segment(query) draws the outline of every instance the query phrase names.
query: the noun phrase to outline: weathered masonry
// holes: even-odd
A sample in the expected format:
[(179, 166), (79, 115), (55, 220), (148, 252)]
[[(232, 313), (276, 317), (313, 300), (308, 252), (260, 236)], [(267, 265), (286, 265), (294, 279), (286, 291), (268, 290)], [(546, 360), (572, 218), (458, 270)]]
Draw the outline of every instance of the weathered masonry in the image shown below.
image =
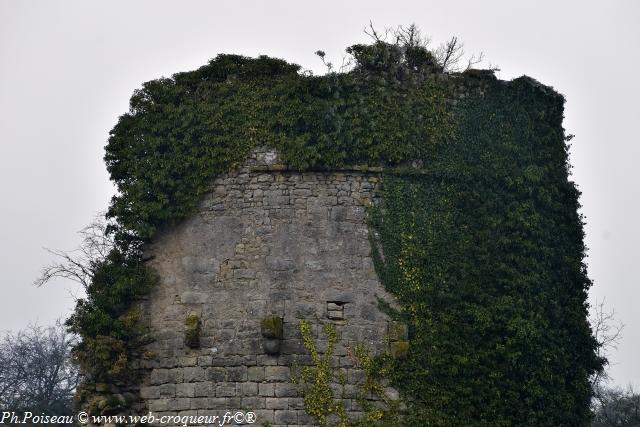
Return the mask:
[[(309, 364), (309, 354), (302, 342), (299, 324), (301, 319), (307, 320), (320, 350), (327, 343), (321, 326), (328, 322), (334, 324), (339, 336), (330, 365), (342, 371), (345, 382), (336, 394), (351, 415), (359, 415), (360, 409), (355, 401), (358, 384), (364, 379), (362, 370), (356, 367), (351, 350), (358, 343), (364, 344), (375, 354), (385, 349), (391, 319), (378, 308), (379, 298), (393, 304), (393, 299), (380, 284), (373, 267), (367, 224), (365, 220), (367, 206), (376, 202), (375, 190), (379, 183), (379, 173), (348, 170), (325, 172), (292, 172), (279, 165), (275, 151), (259, 147), (242, 167), (216, 178), (212, 191), (203, 198), (197, 213), (178, 226), (157, 237), (146, 253), (148, 261), (159, 274), (160, 281), (143, 304), (144, 318), (156, 340), (145, 348), (152, 357), (142, 362), (145, 373), (140, 393), (148, 409), (158, 415), (202, 415), (221, 414), (227, 410), (242, 409), (255, 412), (259, 423), (267, 422), (273, 425), (313, 425), (292, 378), (291, 366), (296, 363)], [(388, 396), (397, 396), (396, 390), (387, 388)]]

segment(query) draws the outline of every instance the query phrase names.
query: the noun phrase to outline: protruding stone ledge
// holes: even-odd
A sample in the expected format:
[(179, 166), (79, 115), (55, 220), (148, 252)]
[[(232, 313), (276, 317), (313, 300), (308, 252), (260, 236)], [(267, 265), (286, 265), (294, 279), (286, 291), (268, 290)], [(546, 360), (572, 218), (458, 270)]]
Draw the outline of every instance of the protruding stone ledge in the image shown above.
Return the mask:
[[(312, 168), (303, 170), (306, 172), (344, 172), (379, 173), (383, 172), (386, 168), (379, 166), (357, 165), (352, 166), (325, 168)], [(273, 164), (269, 165), (261, 165), (251, 166), (248, 168), (250, 172), (284, 172), (282, 171), (300, 172), (300, 171), (284, 164)]]

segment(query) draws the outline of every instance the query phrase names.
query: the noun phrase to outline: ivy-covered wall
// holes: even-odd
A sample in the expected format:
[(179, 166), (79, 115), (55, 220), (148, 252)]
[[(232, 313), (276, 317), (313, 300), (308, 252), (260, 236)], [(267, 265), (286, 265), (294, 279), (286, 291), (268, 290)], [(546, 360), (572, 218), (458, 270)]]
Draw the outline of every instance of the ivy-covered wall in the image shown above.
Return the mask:
[(408, 360), (396, 367), (396, 382), (413, 400), (409, 417), (416, 425), (427, 419), (430, 425), (476, 425), (497, 426), (520, 425), (588, 425), (590, 393), (587, 377), (599, 367), (587, 318), (586, 301), (589, 282), (583, 262), (584, 251), (582, 221), (578, 213), (578, 191), (568, 179), (567, 151), (562, 126), (564, 98), (527, 77), (507, 83), (489, 79), (481, 95), (473, 95), (455, 106), (455, 136), (448, 143), (433, 146), (424, 172), (412, 175), (391, 173), (384, 179), (383, 208), (377, 211), (373, 225), (380, 234), (376, 245), (385, 255), (378, 257), (378, 271), (387, 288), (400, 299), (404, 309), (397, 316), (408, 321), (412, 346)]
[(240, 163), (258, 144), (276, 147), (285, 163), (298, 170), (329, 169), (346, 165), (383, 166), (382, 205), (371, 212), (372, 245), (381, 282), (401, 303), (401, 309), (388, 313), (409, 325), (408, 357), (394, 366), (392, 379), (408, 406), (406, 425), (587, 425), (589, 416), (589, 375), (601, 367), (586, 317), (588, 280), (584, 263), (583, 224), (578, 212), (578, 192), (571, 181), (562, 119), (564, 98), (526, 76), (510, 82), (499, 81), (489, 72), (444, 73), (429, 51), (419, 46), (376, 42), (370, 45), (355, 45), (348, 49), (356, 64), (350, 72), (313, 76), (301, 73), (299, 67), (278, 59), (221, 55), (200, 69), (145, 83), (132, 97), (130, 111), (122, 116), (110, 134), (105, 161), (118, 190), (108, 211), (117, 248), (96, 268), (100, 273), (69, 323), (84, 339), (77, 352), (91, 381), (108, 381), (124, 371), (137, 346), (140, 334), (131, 329), (126, 303), (144, 294), (153, 283), (153, 274), (142, 262), (143, 247), (158, 231), (174, 225), (192, 213), (214, 178)]

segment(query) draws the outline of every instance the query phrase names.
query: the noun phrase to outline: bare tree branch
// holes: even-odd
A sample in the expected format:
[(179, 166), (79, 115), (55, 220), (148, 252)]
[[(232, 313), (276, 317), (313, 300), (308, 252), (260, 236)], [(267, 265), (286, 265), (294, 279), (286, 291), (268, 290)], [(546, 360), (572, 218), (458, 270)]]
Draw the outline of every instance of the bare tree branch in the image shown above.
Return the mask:
[[(612, 349), (616, 349), (621, 338), (621, 334), (624, 326), (621, 322), (615, 320), (615, 310), (607, 311), (605, 308), (605, 302), (604, 298), (601, 302), (597, 302), (592, 308), (590, 319), (593, 334), (598, 346), (596, 351), (598, 357), (607, 360)], [(592, 386), (597, 395), (598, 388), (610, 378), (605, 369), (596, 373), (591, 380)]]
[(372, 23), (372, 21), (369, 21), (369, 26), (364, 28), (364, 33), (372, 38), (375, 42), (379, 42), (383, 40), (379, 37), (379, 36)]
[(92, 222), (78, 233), (82, 239), (80, 246), (76, 250), (68, 251), (55, 250), (44, 248), (59, 260), (47, 266), (42, 269), (39, 277), (34, 281), (34, 285), (41, 286), (57, 278), (61, 278), (70, 280), (80, 284), (86, 290), (92, 281), (95, 269), (100, 262), (105, 259), (114, 246), (114, 242), (112, 236), (106, 232), (107, 224), (103, 215), (98, 215)]
[(394, 33), (396, 37), (396, 44), (405, 46), (406, 47), (418, 47), (418, 46), (426, 48), (431, 42), (430, 38), (423, 36), (420, 31), (416, 24), (412, 24), (407, 27), (399, 26)]
[(463, 44), (462, 44), (455, 35), (447, 42), (442, 44), (436, 49), (435, 54), (436, 58), (445, 71), (459, 71), (459, 63), (464, 54)]
[(482, 62), (484, 60), (484, 56), (483, 52), (480, 52), (476, 58), (476, 54), (472, 54), (470, 58), (468, 58), (468, 62), (466, 67), (465, 70), (468, 70), (472, 68), (477, 64)]

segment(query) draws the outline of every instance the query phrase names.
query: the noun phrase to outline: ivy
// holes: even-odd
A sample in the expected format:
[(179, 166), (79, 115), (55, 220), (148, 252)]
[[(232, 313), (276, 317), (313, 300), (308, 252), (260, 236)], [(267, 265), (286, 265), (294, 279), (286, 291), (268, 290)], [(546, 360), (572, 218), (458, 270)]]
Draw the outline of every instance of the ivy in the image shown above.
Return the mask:
[(509, 83), (491, 82), (483, 95), (473, 97), (457, 105), (455, 138), (433, 149), (427, 171), (413, 175), (387, 173), (383, 180), (382, 205), (371, 213), (371, 225), (377, 236), (373, 241), (375, 264), (381, 281), (401, 302), (400, 316), (409, 326), (411, 344), (407, 359), (396, 366), (395, 383), (410, 399), (408, 425), (538, 426), (549, 425), (589, 425), (590, 374), (601, 368), (587, 319), (587, 291), (590, 285), (584, 263), (583, 224), (578, 212), (578, 192), (568, 178), (568, 160), (562, 125), (562, 97), (539, 87), (529, 79), (522, 78)]
[[(401, 56), (384, 70), (378, 64), (371, 71), (363, 65), (348, 73), (316, 77), (298, 74), (299, 67), (280, 60), (264, 57), (252, 59), (234, 55), (221, 55), (194, 72), (177, 74), (171, 79), (161, 79), (146, 83), (132, 97), (129, 112), (121, 117), (111, 132), (105, 158), (108, 170), (119, 191), (112, 201), (108, 216), (116, 220), (120, 241), (146, 241), (160, 228), (175, 224), (193, 211), (201, 195), (208, 190), (212, 179), (245, 159), (252, 148), (263, 143), (275, 147), (286, 163), (298, 169), (339, 167), (348, 164), (397, 164), (409, 159), (424, 158), (424, 146), (444, 140), (451, 128), (444, 87), (436, 81), (430, 68), (409, 71)], [(367, 47), (361, 46), (357, 51), (392, 49), (393, 45), (379, 44)]]
[[(329, 425), (339, 427), (348, 427), (349, 419), (343, 402), (335, 398), (332, 384), (340, 382), (344, 385), (345, 379), (336, 377), (330, 364), (333, 350), (337, 340), (337, 333), (334, 326), (328, 323), (323, 326), (327, 342), (325, 350), (322, 354), (318, 352), (311, 333), (311, 326), (307, 321), (301, 320), (299, 326), (304, 346), (309, 353), (312, 364), (308, 366), (295, 367), (299, 372), (292, 377), (293, 382), (301, 385), (305, 411), (315, 419), (319, 426), (325, 427)], [(336, 418), (335, 423), (329, 420), (332, 415)]]
[(131, 98), (129, 111), (120, 117), (110, 134), (105, 156), (108, 171), (118, 190), (107, 211), (116, 248), (95, 267), (98, 274), (68, 324), (84, 338), (77, 352), (90, 376), (114, 382), (135, 351), (141, 336), (125, 320), (131, 303), (150, 290), (156, 280), (142, 260), (144, 246), (161, 230), (172, 226), (193, 213), (215, 177), (238, 166), (255, 146), (266, 145), (276, 148), (285, 162), (298, 170), (335, 168), (356, 163), (384, 167), (383, 204), (372, 211), (370, 224), (376, 269), (382, 283), (400, 302), (401, 310), (395, 315), (409, 326), (410, 343), (406, 359), (393, 364), (391, 379), (409, 403), (407, 425), (585, 425), (588, 420), (590, 374), (601, 368), (586, 318), (586, 297), (590, 283), (585, 269), (582, 219), (578, 214), (578, 192), (568, 177), (568, 160), (562, 125), (563, 97), (527, 78), (499, 82), (489, 73), (444, 74), (428, 49), (377, 41), (370, 45), (355, 45), (348, 49), (356, 64), (350, 72), (313, 76), (300, 72), (300, 67), (275, 58), (220, 55), (199, 69), (145, 83)]

